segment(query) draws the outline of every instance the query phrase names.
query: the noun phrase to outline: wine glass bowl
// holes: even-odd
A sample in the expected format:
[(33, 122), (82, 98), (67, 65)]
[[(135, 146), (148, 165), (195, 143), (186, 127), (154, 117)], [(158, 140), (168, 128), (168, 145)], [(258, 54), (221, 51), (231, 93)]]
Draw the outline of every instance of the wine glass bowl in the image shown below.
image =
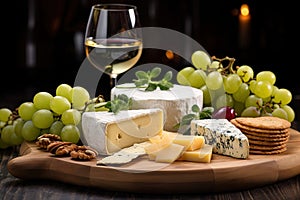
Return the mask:
[(127, 4), (97, 4), (92, 6), (86, 29), (85, 38), (85, 52), (89, 61), (92, 65), (111, 77), (111, 87), (114, 87), (117, 83), (117, 76), (133, 67), (137, 62), (141, 56), (142, 50), (142, 34), (141, 34), (139, 18), (136, 6)]

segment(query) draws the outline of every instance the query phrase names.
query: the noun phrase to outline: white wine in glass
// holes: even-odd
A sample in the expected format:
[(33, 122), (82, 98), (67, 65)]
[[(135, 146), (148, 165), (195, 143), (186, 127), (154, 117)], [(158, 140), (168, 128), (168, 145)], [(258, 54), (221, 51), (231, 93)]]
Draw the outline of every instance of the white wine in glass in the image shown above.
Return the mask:
[(117, 76), (133, 67), (137, 62), (141, 56), (142, 50), (142, 37), (139, 18), (136, 6), (125, 4), (97, 4), (92, 6), (86, 29), (85, 38), (85, 51), (88, 59), (91, 64), (106, 74), (110, 76), (111, 83), (110, 84), (111, 88), (117, 85)]

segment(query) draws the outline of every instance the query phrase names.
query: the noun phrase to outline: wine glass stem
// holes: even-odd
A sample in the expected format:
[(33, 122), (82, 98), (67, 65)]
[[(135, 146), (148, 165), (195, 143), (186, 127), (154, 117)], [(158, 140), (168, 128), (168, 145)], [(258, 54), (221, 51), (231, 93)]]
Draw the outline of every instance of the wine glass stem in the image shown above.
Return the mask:
[(117, 74), (111, 74), (110, 77), (110, 84), (111, 88), (115, 87), (117, 84)]

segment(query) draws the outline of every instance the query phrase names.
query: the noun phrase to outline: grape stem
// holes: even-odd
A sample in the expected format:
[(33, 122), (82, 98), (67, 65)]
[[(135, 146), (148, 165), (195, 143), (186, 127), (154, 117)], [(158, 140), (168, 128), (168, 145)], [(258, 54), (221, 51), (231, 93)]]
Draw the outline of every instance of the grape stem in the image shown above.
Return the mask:
[(215, 56), (210, 57), (213, 59), (211, 60), (215, 60), (220, 62), (220, 67), (221, 65), (221, 63), (225, 61), (228, 61), (229, 62), (227, 66), (222, 68), (221, 74), (222, 73), (224, 75), (228, 73), (236, 73), (236, 70), (233, 69), (233, 65), (236, 59), (235, 58), (231, 58), (227, 56), (223, 58), (218, 58)]

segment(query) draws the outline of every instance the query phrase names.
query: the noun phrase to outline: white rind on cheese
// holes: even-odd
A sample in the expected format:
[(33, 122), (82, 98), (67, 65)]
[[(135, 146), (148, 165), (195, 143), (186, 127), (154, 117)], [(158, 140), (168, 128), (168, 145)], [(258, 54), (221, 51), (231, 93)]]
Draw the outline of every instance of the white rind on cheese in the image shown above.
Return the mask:
[(121, 111), (119, 113), (115, 114), (111, 112), (84, 112), (82, 116), (82, 141), (93, 148), (97, 150), (99, 154), (104, 155), (110, 155), (122, 149), (123, 148), (128, 147), (136, 143), (147, 141), (149, 138), (161, 133), (163, 130), (163, 111), (160, 109), (141, 109), (137, 110), (133, 110)]
[(121, 84), (111, 90), (111, 99), (118, 95), (123, 94), (127, 95), (130, 98), (132, 98), (132, 109), (138, 109), (161, 108), (164, 112), (164, 117), (165, 121), (164, 124), (164, 130), (169, 131), (177, 131), (177, 129), (173, 127), (180, 122), (183, 116), (188, 114), (192, 112), (191, 107), (196, 103), (202, 111), (203, 103), (203, 92), (199, 89), (188, 86), (174, 84), (174, 86), (168, 90), (163, 90), (157, 89), (154, 91), (145, 91), (145, 88), (135, 88), (135, 85), (132, 83), (127, 83), (125, 84)]
[(191, 135), (203, 135), (205, 138), (205, 143), (213, 146), (213, 152), (216, 153), (237, 158), (247, 158), (249, 155), (249, 143), (248, 139), (242, 132), (226, 119), (202, 119), (198, 120), (191, 120)]

